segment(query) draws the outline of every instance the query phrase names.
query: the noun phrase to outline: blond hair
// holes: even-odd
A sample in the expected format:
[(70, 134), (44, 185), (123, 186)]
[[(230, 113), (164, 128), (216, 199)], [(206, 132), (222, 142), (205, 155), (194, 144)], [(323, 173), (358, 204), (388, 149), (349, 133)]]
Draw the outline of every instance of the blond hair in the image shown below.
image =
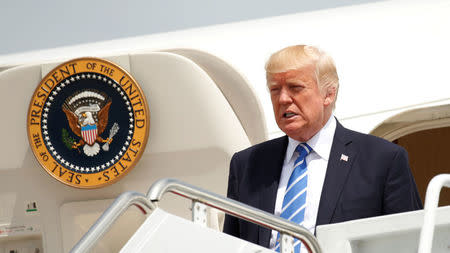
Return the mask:
[(315, 67), (315, 74), (317, 83), (322, 92), (326, 92), (330, 89), (335, 89), (336, 97), (333, 103), (333, 108), (334, 108), (339, 86), (339, 80), (336, 69), (335, 63), (330, 55), (316, 47), (304, 45), (296, 45), (294, 46), (290, 46), (280, 50), (271, 55), (265, 66), (266, 76), (273, 74), (302, 68), (313, 64)]

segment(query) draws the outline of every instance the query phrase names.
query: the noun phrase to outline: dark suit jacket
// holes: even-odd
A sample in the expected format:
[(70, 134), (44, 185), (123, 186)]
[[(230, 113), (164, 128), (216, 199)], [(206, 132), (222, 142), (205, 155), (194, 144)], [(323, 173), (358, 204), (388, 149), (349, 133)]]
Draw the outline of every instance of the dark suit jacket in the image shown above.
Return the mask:
[[(401, 147), (380, 138), (352, 131), (345, 128), (337, 122), (336, 132), (333, 141), (320, 201), (316, 225), (328, 224), (369, 217), (415, 210), (423, 208), (409, 165), (406, 151)], [(235, 154), (231, 160), (228, 187), (228, 197), (270, 213), (274, 213), (276, 195), (288, 141), (287, 136), (279, 138), (256, 145)], [(224, 232), (265, 247), (269, 247), (270, 235), (270, 230), (234, 217), (227, 214), (224, 225)], [(341, 160), (341, 154), (349, 156), (347, 161)]]

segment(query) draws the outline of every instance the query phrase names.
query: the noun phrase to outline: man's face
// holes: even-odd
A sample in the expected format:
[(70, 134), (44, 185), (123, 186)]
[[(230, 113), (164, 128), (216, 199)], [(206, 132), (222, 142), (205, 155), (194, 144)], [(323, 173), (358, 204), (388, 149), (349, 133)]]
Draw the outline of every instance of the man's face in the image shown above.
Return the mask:
[(268, 84), (270, 92), (276, 121), (280, 129), (290, 137), (301, 142), (306, 142), (318, 132), (325, 124), (331, 114), (331, 102), (334, 97), (330, 97), (326, 92), (321, 92), (317, 83), (313, 64), (296, 70), (289, 70), (285, 72), (270, 74), (267, 77)]

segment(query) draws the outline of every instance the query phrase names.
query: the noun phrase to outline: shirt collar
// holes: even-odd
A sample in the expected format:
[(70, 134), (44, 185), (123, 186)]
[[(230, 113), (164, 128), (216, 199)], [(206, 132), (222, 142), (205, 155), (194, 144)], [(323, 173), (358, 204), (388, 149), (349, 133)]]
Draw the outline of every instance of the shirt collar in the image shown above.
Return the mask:
[[(314, 135), (311, 139), (306, 142), (313, 150), (312, 152), (316, 153), (324, 160), (328, 161), (330, 153), (336, 127), (336, 120), (334, 116), (335, 115), (331, 115), (329, 119), (319, 132)], [(300, 142), (289, 137), (288, 140), (289, 140), (288, 145), (286, 152), (286, 162), (292, 159), (295, 149)]]

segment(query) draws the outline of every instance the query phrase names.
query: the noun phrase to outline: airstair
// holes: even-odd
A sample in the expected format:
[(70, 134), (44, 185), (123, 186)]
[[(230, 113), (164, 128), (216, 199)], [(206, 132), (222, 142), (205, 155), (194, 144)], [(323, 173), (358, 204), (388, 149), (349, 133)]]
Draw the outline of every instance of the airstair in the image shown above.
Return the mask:
[[(149, 214), (145, 221), (121, 250), (120, 253), (137, 252), (275, 252), (256, 245), (211, 229), (206, 226), (206, 206), (216, 208), (229, 214), (240, 218), (280, 232), (281, 236), (281, 252), (293, 252), (293, 238), (297, 238), (302, 241), (311, 253), (330, 252), (362, 253), (383, 252), (394, 252), (398, 253), (415, 252), (423, 253), (436, 252), (450, 252), (450, 206), (438, 208), (439, 195), (442, 187), (450, 187), (450, 174), (443, 174), (435, 177), (430, 183), (427, 189), (427, 195), (424, 210), (396, 214), (321, 226), (317, 226), (317, 238), (303, 227), (268, 213), (177, 180), (173, 179), (160, 179), (152, 185), (146, 195), (135, 192), (126, 192), (120, 195), (73, 248), (70, 253), (89, 252), (108, 230), (117, 218), (132, 205), (138, 206), (144, 214)], [(169, 213), (158, 207), (158, 203), (167, 191), (192, 200), (192, 222)]]

